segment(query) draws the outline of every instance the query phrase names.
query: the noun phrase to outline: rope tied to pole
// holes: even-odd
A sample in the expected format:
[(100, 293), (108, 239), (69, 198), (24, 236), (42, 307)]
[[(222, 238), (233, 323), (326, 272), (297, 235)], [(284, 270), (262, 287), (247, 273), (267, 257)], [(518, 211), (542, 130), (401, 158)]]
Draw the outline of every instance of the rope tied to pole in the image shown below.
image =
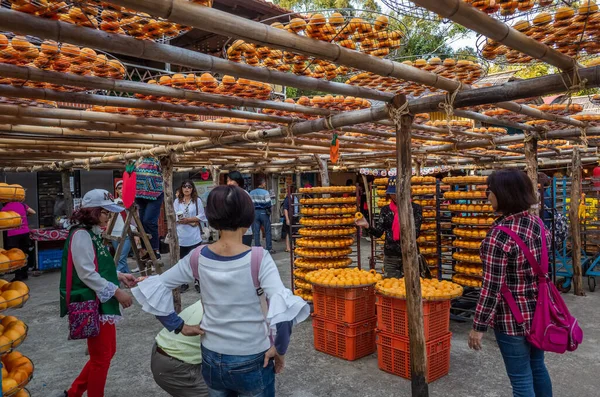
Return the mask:
[(88, 159), (85, 159), (84, 164), (84, 168), (86, 171), (90, 171), (91, 165), (90, 158), (86, 158)]
[(586, 148), (588, 147), (589, 143), (587, 135), (588, 124), (587, 123), (582, 127), (581, 128), (581, 133), (580, 138)]
[(241, 138), (245, 141), (249, 142), (252, 141), (248, 138), (248, 134), (253, 130), (251, 128), (247, 128), (249, 129), (245, 132), (241, 134)]
[(497, 148), (496, 142), (495, 142), (494, 138), (489, 138), (488, 141), (492, 149), (492, 150), (496, 150)]
[(286, 129), (286, 134), (287, 138), (291, 140), (291, 142), (292, 146), (295, 146), (295, 140), (293, 132), (293, 127), (296, 123), (295, 121), (291, 121), (293, 122), (289, 124), (285, 127)]
[(402, 106), (398, 107), (398, 108), (389, 104), (386, 105), (388, 114), (390, 119), (395, 123), (393, 124), (399, 125), (400, 123), (401, 117), (405, 115), (410, 114), (409, 106), (409, 102), (407, 100)]
[(325, 118), (324, 117), (325, 128), (326, 126), (327, 130), (333, 130), (335, 129), (332, 123), (331, 118), (333, 116), (329, 116)]
[(559, 74), (564, 85), (566, 89), (566, 93), (561, 101), (562, 104), (568, 97), (567, 111), (569, 109), (572, 103), (572, 94), (576, 93), (585, 89), (588, 81), (587, 79), (583, 79), (581, 78), (578, 65), (576, 65), (573, 70), (573, 75), (568, 83), (565, 79), (563, 75), (564, 71), (561, 70)]
[(463, 87), (463, 83), (459, 81), (459, 85), (454, 91), (446, 93), (444, 102), (439, 104), (438, 106), (445, 111), (448, 131), (449, 134), (451, 134), (451, 119), (454, 114), (454, 105), (457, 94), (461, 91)]
[(223, 131), (217, 136), (211, 136), (209, 139), (212, 144), (221, 146), (222, 145), (222, 141), (221, 140), (225, 132)]

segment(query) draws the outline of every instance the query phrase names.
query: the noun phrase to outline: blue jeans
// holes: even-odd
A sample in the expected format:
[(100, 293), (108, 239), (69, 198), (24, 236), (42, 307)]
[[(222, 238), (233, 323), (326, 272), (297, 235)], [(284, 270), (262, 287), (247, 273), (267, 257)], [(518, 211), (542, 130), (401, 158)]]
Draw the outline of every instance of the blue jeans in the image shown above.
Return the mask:
[(534, 347), (527, 341), (525, 336), (510, 336), (495, 330), (496, 340), (503, 358), (505, 364), (506, 370), (512, 385), (514, 397), (552, 397), (552, 383), (544, 362), (544, 352)]
[(253, 228), (254, 242), (254, 246), (261, 246), (260, 231), (261, 226), (263, 226), (265, 231), (266, 245), (266, 249), (271, 252), (272, 248), (271, 227), (270, 217), (265, 210), (255, 210), (255, 220), (252, 227)]
[[(127, 263), (127, 259), (132, 247), (130, 238), (126, 237), (123, 241), (123, 245), (121, 253), (117, 265), (117, 271), (123, 273), (130, 273), (130, 271)], [(111, 241), (116, 253), (118, 246), (118, 241)]]
[(150, 243), (154, 251), (159, 249), (159, 237), (158, 222), (164, 197), (164, 193), (162, 193), (156, 200), (152, 200), (137, 198), (135, 201), (138, 206), (140, 219), (145, 232), (151, 235)]
[(265, 352), (254, 355), (241, 356), (220, 354), (207, 349), (202, 345), (202, 375), (209, 389), (209, 397), (275, 397), (275, 376), (273, 359), (266, 368), (263, 368)]

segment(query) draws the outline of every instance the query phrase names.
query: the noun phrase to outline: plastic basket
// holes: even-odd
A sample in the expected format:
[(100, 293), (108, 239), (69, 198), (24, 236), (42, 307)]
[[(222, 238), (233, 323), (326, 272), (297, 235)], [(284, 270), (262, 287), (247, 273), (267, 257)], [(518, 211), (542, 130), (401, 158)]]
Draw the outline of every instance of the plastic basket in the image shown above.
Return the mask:
[(62, 260), (63, 250), (61, 249), (53, 249), (49, 250), (38, 251), (38, 270), (45, 270), (61, 268), (62, 264)]
[[(376, 308), (378, 323), (378, 329), (382, 331), (399, 337), (408, 338), (408, 317), (406, 304), (406, 300), (385, 296), (377, 293), (376, 298)], [(439, 338), (445, 335), (449, 332), (450, 320), (450, 309), (451, 303), (448, 299), (444, 301), (423, 301), (423, 313), (425, 340), (428, 341)]]
[[(378, 365), (381, 370), (411, 380), (410, 349), (408, 338), (400, 338), (378, 331), (376, 337), (377, 350), (378, 354)], [(450, 366), (451, 341), (452, 333), (447, 333), (446, 335), (426, 343), (427, 365), (426, 381), (430, 383), (448, 374)]]
[(339, 321), (347, 323), (353, 323), (369, 319), (375, 316), (375, 291), (374, 286), (366, 286), (355, 288), (330, 288), (313, 285), (313, 294), (314, 312), (316, 316), (330, 320)]
[(314, 345), (316, 350), (347, 360), (352, 361), (374, 353), (376, 349), (375, 342), (375, 334), (376, 318), (371, 319), (353, 324), (349, 324), (326, 320), (318, 317), (313, 317), (313, 323)]

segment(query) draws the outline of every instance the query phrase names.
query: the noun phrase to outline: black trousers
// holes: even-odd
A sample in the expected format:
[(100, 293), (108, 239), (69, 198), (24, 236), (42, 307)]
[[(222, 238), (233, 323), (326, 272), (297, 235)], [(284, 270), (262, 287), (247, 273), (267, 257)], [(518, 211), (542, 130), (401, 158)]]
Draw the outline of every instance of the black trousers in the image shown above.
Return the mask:
[(17, 248), (23, 251), (28, 257), (28, 262), (26, 266), (14, 272), (15, 276), (15, 280), (23, 280), (28, 278), (28, 268), (32, 267), (35, 262), (34, 255), (33, 251), (30, 252), (29, 250), (31, 246), (31, 240), (28, 232), (23, 234), (7, 237), (5, 247), (7, 249)]

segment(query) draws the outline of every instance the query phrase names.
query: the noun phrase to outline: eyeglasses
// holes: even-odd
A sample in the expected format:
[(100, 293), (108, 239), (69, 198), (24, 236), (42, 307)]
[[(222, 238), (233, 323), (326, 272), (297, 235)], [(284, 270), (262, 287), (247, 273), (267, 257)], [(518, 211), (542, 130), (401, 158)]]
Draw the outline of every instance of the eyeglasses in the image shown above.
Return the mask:
[(191, 185), (183, 185), (182, 188), (191, 189), (194, 187)]

